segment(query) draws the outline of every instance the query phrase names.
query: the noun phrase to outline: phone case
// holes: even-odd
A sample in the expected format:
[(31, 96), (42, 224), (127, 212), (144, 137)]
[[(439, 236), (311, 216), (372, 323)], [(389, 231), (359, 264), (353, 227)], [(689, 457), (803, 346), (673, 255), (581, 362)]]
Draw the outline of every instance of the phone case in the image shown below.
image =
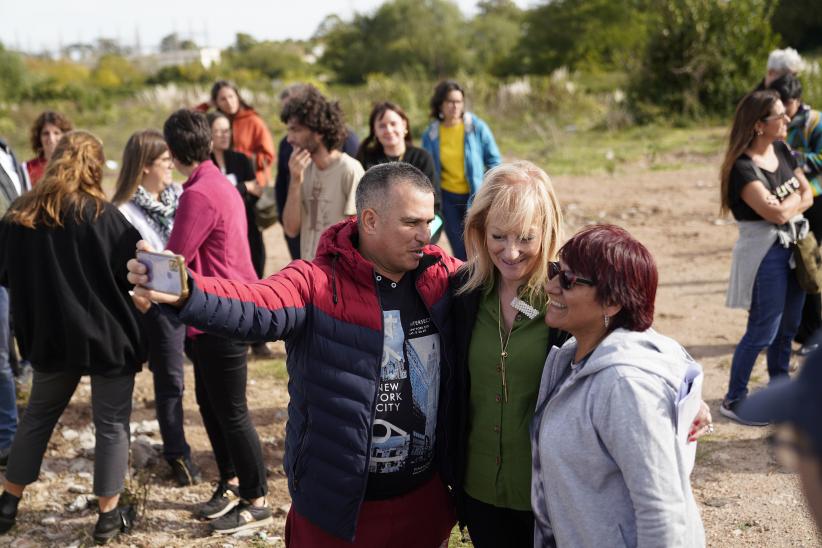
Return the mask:
[(157, 291), (185, 298), (188, 296), (187, 272), (183, 256), (149, 252), (137, 251), (137, 260), (147, 267), (149, 280), (144, 287)]

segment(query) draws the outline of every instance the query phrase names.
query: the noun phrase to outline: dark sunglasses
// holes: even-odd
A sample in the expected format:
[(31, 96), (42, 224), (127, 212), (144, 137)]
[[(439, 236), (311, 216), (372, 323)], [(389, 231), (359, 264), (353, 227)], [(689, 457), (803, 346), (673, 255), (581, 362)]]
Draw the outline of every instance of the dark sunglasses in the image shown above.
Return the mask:
[(559, 275), (559, 283), (561, 288), (565, 290), (570, 290), (574, 285), (579, 284), (593, 286), (594, 282), (593, 280), (581, 277), (568, 271), (562, 269), (559, 262), (549, 262), (548, 267), (549, 265), (548, 273), (549, 279), (553, 279)]

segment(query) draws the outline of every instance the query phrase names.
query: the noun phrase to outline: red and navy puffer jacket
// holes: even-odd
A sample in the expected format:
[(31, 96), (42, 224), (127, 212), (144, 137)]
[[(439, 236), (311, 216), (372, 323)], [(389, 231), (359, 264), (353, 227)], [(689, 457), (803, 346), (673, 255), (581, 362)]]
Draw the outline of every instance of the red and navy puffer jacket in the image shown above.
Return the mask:
[[(372, 264), (366, 261), (356, 249), (357, 225), (353, 218), (330, 227), (323, 235), (314, 261), (295, 261), (273, 276), (256, 283), (244, 283), (192, 275), (190, 298), (178, 318), (204, 331), (242, 340), (286, 340), (289, 397), (284, 466), (294, 509), (314, 524), (339, 538), (352, 540), (367, 484), (371, 438), (383, 347), (383, 317)], [(442, 478), (450, 484), (449, 439), (453, 440), (451, 406), (454, 327), (451, 320), (449, 278), (461, 263), (435, 246), (427, 246), (416, 273), (416, 287), (442, 339), (441, 381), (437, 431), (436, 458)]]

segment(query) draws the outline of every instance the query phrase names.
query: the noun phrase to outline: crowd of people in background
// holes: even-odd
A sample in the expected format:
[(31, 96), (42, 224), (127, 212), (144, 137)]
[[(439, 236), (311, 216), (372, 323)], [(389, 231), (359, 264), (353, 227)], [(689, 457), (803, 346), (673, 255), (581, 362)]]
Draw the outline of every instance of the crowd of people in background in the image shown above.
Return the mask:
[[(347, 124), (340, 104), (307, 83), (290, 86), (281, 93), (280, 121), (288, 128), (277, 149), (263, 120), (230, 81), (215, 82), (208, 103), (171, 113), (161, 130), (138, 130), (127, 141), (112, 199), (103, 192), (103, 143), (56, 112), (42, 112), (31, 128), (33, 159), (22, 164), (3, 141), (0, 145), (0, 389), (0, 465), (8, 463), (0, 507), (0, 533), (15, 525), (24, 488), (36, 481), (49, 437), (83, 375), (91, 375), (91, 412), (96, 429), (94, 488), (100, 507), (92, 538), (100, 544), (134, 527), (135, 511), (119, 500), (128, 466), (130, 412), (135, 375), (146, 361), (153, 375), (157, 419), (170, 476), (182, 487), (204, 480), (184, 432), (184, 356), (193, 366), (196, 399), (218, 473), (212, 496), (192, 510), (217, 533), (232, 533), (271, 524), (265, 461), (247, 400), (248, 354), (270, 356), (266, 341), (286, 341), (289, 401), (283, 464), (292, 501), (284, 532), (287, 546), (444, 546), (455, 524), (465, 525), (475, 546), (705, 546), (704, 530), (690, 486), (694, 441), (714, 429), (710, 412), (700, 396), (701, 368), (677, 342), (652, 330), (658, 270), (647, 248), (621, 227), (596, 224), (564, 241), (561, 207), (548, 174), (528, 161), (503, 162), (490, 126), (466, 108), (466, 91), (453, 79), (438, 83), (430, 100), (430, 123), (415, 147), (411, 122), (401, 106), (389, 100), (374, 104), (362, 143)], [(719, 412), (748, 426), (786, 420), (799, 427), (790, 433), (813, 455), (822, 455), (818, 427), (806, 420), (805, 385), (819, 386), (815, 332), (822, 321), (819, 296), (806, 299), (792, 268), (792, 243), (808, 230), (822, 237), (822, 214), (815, 210), (822, 187), (822, 124), (819, 113), (803, 103), (796, 52), (781, 49), (770, 57), (764, 82), (738, 104), (721, 172), (721, 209), (736, 218), (740, 235), (733, 254), (728, 304), (749, 310), (748, 327), (734, 354), (728, 391)], [(797, 337), (810, 357), (798, 381), (773, 390), (797, 394), (791, 412), (776, 413), (773, 396), (746, 399), (748, 381), (759, 351), (767, 348), (770, 378), (788, 378), (791, 343)], [(189, 274), (187, 290), (175, 296), (150, 289), (151, 275), (134, 250), (179, 254)], [(265, 278), (265, 247), (258, 219), (266, 197), (271, 195), (293, 263)], [(33, 369), (30, 400), (18, 425), (10, 350), (16, 346)], [(818, 482), (821, 458), (806, 459), (803, 482)], [(444, 232), (452, 254), (434, 244)], [(174, 168), (187, 179), (175, 184)]]

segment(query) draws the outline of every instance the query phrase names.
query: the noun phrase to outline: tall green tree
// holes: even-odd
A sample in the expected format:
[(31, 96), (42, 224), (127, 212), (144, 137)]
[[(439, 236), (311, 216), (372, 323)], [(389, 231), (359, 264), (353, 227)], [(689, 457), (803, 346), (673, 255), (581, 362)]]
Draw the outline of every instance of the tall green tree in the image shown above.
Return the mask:
[(496, 75), (503, 75), (514, 71), (511, 66), (512, 53), (520, 38), (524, 12), (511, 0), (484, 0), (477, 3), (478, 13), (468, 24), (468, 49), (472, 58), (470, 68), (481, 73), (488, 73)]
[(642, 110), (693, 116), (709, 113), (730, 113), (740, 98), (761, 80), (769, 51), (777, 45), (777, 38), (770, 25), (774, 3), (769, 0), (661, 0), (652, 4), (648, 42), (640, 65), (631, 77), (631, 90), (635, 105), (650, 107)]
[(406, 72), (418, 72), (434, 78), (454, 73), (466, 60), (466, 42), (463, 17), (456, 4), (448, 0), (393, 0), (383, 4), (372, 14), (356, 14), (350, 22), (339, 20), (326, 20), (323, 25), (323, 32), (319, 37), (324, 47), (321, 63), (333, 71), (340, 82), (353, 84), (364, 82), (369, 73), (396, 74)]
[(307, 46), (305, 42), (291, 40), (281, 41), (258, 41), (250, 35), (245, 33), (238, 33), (235, 40), (235, 44), (223, 52), (222, 61), (224, 67), (230, 70), (236, 70), (247, 71), (261, 77), (273, 79), (295, 74), (305, 74), (311, 72), (309, 65), (305, 60)]
[(0, 75), (0, 101), (15, 101), (19, 99), (24, 92), (26, 71), (23, 63), (18, 55), (5, 49), (2, 43), (0, 43)]
[(539, 74), (547, 74), (562, 66), (572, 69), (605, 69), (622, 68), (633, 59), (644, 44), (647, 23), (644, 2), (640, 0), (628, 0), (617, 2), (610, 0), (554, 0), (532, 9), (524, 15), (522, 35), (508, 64), (512, 72)]
[(773, 29), (781, 35), (783, 44), (793, 47), (801, 51), (817, 49), (822, 49), (822, 5), (819, 0), (780, 0), (773, 16)]

